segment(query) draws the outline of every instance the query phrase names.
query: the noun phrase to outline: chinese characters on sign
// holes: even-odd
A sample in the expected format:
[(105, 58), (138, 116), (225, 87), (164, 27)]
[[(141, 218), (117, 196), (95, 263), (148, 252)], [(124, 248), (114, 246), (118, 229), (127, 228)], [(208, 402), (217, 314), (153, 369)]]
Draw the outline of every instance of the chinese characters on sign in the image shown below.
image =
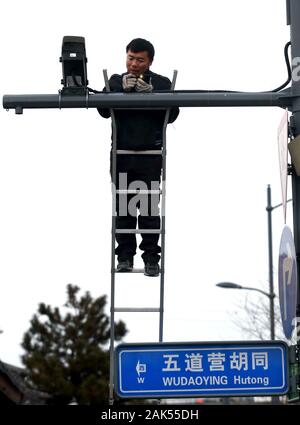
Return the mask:
[[(229, 369), (248, 370), (249, 357), (247, 352), (240, 352), (238, 353), (234, 352), (229, 356), (230, 364)], [(184, 370), (194, 372), (202, 372), (203, 370), (202, 363), (203, 355), (196, 353), (189, 354), (185, 354), (186, 360), (185, 359), (186, 366)], [(209, 363), (209, 371), (224, 371), (225, 354), (220, 352), (216, 353), (207, 354), (207, 358)], [(254, 351), (251, 355), (251, 367), (253, 371), (258, 367), (263, 367), (263, 369), (268, 369), (268, 352), (261, 352), (255, 353)], [(163, 355), (165, 366), (161, 371), (168, 372), (181, 371), (177, 363), (179, 356), (178, 354), (165, 354)]]

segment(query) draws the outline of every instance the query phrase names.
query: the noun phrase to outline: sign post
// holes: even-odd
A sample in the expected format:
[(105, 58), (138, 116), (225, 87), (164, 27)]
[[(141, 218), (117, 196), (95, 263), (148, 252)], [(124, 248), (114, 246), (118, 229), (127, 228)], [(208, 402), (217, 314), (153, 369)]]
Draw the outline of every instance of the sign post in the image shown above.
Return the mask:
[(287, 110), (286, 110), (281, 120), (280, 124), (278, 128), (278, 149), (279, 155), (280, 175), (281, 179), (282, 201), (284, 217), (284, 223), (286, 223), (287, 194), (287, 187), (288, 165), (288, 114)]

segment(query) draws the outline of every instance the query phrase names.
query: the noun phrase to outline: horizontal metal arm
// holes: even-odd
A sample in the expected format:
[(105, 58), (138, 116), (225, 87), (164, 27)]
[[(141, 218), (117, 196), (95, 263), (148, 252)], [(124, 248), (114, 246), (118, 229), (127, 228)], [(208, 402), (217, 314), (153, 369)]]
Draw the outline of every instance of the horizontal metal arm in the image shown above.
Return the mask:
[(33, 108), (111, 108), (115, 109), (122, 108), (134, 109), (139, 108), (150, 109), (155, 108), (160, 109), (172, 107), (210, 107), (271, 106), (287, 107), (292, 105), (293, 99), (289, 90), (279, 92), (235, 93), (229, 92), (178, 91), (147, 93), (108, 93), (77, 95), (53, 94), (3, 95), (3, 107), (6, 109), (16, 109), (16, 113), (22, 113), (22, 109)]
[(275, 298), (276, 295), (273, 293), (268, 293), (260, 289), (251, 287), (246, 287), (242, 286), (242, 287), (238, 289), (243, 289), (256, 291), (261, 293), (266, 296), (270, 298)]

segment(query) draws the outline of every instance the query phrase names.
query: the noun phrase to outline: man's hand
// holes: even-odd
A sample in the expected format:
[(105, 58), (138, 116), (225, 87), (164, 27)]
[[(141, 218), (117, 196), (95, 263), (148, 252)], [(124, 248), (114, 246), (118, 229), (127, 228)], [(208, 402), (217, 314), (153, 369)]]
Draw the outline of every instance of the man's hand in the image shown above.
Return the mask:
[(127, 92), (131, 91), (136, 85), (137, 81), (137, 77), (132, 74), (125, 74), (123, 77), (122, 82), (122, 86), (124, 91)]
[(145, 82), (142, 78), (138, 78), (136, 84), (135, 90), (138, 92), (152, 92), (153, 88), (152, 84), (150, 82), (149, 84)]

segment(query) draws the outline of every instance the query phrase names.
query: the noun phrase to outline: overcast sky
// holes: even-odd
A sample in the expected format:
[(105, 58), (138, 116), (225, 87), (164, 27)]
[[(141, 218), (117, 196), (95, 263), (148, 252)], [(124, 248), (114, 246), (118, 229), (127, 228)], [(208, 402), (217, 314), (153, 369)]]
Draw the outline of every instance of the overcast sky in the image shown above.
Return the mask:
[[(256, 293), (216, 288), (215, 283), (226, 280), (268, 290), (268, 271), (266, 189), (269, 183), (272, 187), (274, 205), (281, 202), (281, 194), (277, 139), (277, 129), (284, 111), (278, 108), (182, 108), (178, 120), (168, 127), (165, 304), (164, 341), (192, 341), (246, 339), (232, 323), (231, 313), (246, 300), (258, 300)], [(110, 122), (100, 117), (95, 109), (27, 110), (20, 116), (1, 109), (0, 170), (0, 280), (1, 284), (0, 317), (0, 360), (20, 365), (20, 342), (40, 301), (59, 307), (65, 302), (67, 283), (73, 283), (97, 296), (110, 293), (110, 255), (111, 201), (109, 167)], [(289, 38), (289, 28), (286, 24), (285, 0), (187, 0), (183, 2), (161, 1), (130, 3), (118, 0), (110, 2), (66, 0), (61, 2), (30, 0), (11, 0), (1, 4), (1, 94), (57, 93), (62, 75), (60, 60), (63, 35), (85, 36), (89, 85), (97, 90), (103, 87), (102, 69), (107, 68), (109, 74), (125, 72), (125, 46), (135, 37), (147, 38), (155, 45), (156, 54), (152, 70), (172, 78), (173, 68), (178, 70), (177, 89), (221, 89), (248, 91), (271, 91), (287, 79), (283, 50)], [(137, 274), (116, 276), (117, 306), (158, 306), (159, 280)], [(129, 342), (158, 341), (158, 315), (133, 313), (115, 316), (124, 319), (130, 331), (125, 340)], [(284, 223), (282, 209), (273, 211), (275, 283), (280, 236)], [(286, 224), (292, 225), (289, 205)], [(141, 267), (140, 251), (135, 264)]]

